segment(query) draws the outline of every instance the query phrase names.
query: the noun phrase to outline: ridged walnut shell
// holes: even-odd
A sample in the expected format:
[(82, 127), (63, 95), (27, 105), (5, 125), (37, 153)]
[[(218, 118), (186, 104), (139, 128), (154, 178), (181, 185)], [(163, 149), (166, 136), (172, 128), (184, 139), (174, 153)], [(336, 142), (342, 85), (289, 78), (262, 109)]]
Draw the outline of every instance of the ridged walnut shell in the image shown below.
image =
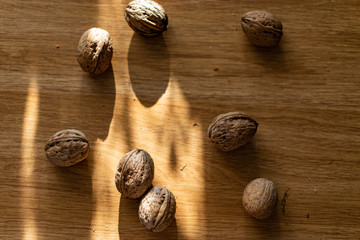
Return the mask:
[(155, 36), (159, 35), (167, 29), (168, 21), (168, 17), (163, 7), (159, 4), (154, 1), (150, 0), (136, 0), (129, 3), (125, 10), (125, 18), (131, 28), (137, 33), (143, 36)]
[(140, 149), (135, 149), (125, 155), (119, 162), (115, 176), (115, 183), (118, 190), (124, 197), (134, 199), (139, 198), (151, 187), (154, 176), (154, 164), (153, 160), (149, 154), (145, 151)]
[(283, 34), (282, 29), (282, 25), (281, 21), (277, 19), (274, 15), (268, 12), (264, 11), (252, 11), (245, 14), (242, 18), (241, 22), (242, 28), (245, 34), (253, 45), (264, 47), (270, 47), (278, 45), (280, 41)]
[(141, 224), (148, 230), (154, 232), (160, 232), (166, 229), (171, 223), (174, 220), (176, 211), (176, 201), (174, 196), (172, 192), (165, 187), (163, 188), (156, 186), (147, 193), (141, 201), (140, 204), (138, 213)]
[(113, 45), (111, 37), (109, 33), (105, 30), (98, 28), (91, 28), (84, 33), (81, 38), (78, 45), (77, 52), (77, 59), (79, 64), (84, 71), (94, 75), (98, 75), (106, 71), (110, 65), (113, 53)]
[(208, 128), (208, 135), (211, 141), (216, 144), (219, 149), (223, 151), (230, 151), (245, 145), (250, 141), (255, 134), (257, 130), (258, 123), (253, 119), (249, 116), (243, 113), (239, 112), (228, 112), (230, 113), (221, 114), (215, 118)]
[(80, 162), (87, 158), (89, 154), (90, 150), (89, 143), (85, 135), (81, 132), (77, 130), (71, 129), (63, 130), (56, 133), (49, 139), (45, 146), (45, 150), (47, 159), (51, 162), (58, 166), (64, 167), (68, 167)]
[(245, 209), (248, 214), (253, 217), (257, 219), (264, 219), (270, 217), (275, 211), (278, 200), (278, 192), (276, 187), (274, 183), (268, 179), (262, 178), (257, 178), (249, 183), (244, 190), (242, 202)]

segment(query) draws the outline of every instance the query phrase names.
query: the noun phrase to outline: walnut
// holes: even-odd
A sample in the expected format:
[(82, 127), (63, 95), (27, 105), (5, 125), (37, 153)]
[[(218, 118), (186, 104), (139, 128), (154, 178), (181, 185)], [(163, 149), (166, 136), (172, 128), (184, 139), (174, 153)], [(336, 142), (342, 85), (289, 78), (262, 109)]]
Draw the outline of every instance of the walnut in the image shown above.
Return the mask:
[(149, 154), (145, 151), (140, 149), (135, 149), (125, 155), (119, 162), (115, 176), (115, 183), (118, 190), (124, 197), (134, 199), (139, 198), (151, 187), (154, 176), (154, 164), (153, 160)]
[(218, 148), (223, 151), (230, 151), (243, 146), (248, 143), (255, 134), (257, 130), (258, 123), (253, 119), (249, 116), (243, 113), (239, 112), (228, 112), (230, 113), (221, 114), (215, 118), (208, 128), (208, 135), (212, 142), (215, 143)]
[(47, 159), (51, 162), (58, 166), (66, 167), (71, 166), (77, 163), (82, 161), (88, 157), (90, 151), (90, 147), (86, 136), (81, 132), (77, 130), (71, 129), (63, 130), (56, 133), (49, 139), (45, 146), (45, 150)]
[(251, 216), (257, 219), (263, 219), (267, 218), (272, 215), (276, 207), (278, 199), (278, 192), (276, 187), (274, 183), (268, 179), (262, 178), (257, 178), (249, 183), (245, 188), (242, 201), (244, 207), (247, 213)]
[(154, 1), (150, 0), (136, 0), (129, 3), (125, 10), (125, 18), (131, 28), (137, 33), (143, 36), (155, 36), (159, 35), (167, 29), (168, 21), (168, 17), (163, 7), (159, 4)]
[(269, 47), (276, 46), (280, 41), (283, 34), (282, 29), (282, 25), (281, 21), (277, 19), (274, 15), (268, 12), (264, 11), (253, 11), (245, 14), (242, 18), (241, 22), (242, 28), (245, 34), (249, 39), (251, 43), (257, 46), (264, 47)]
[(112, 40), (110, 34), (106, 31), (102, 29), (98, 28), (91, 28), (84, 33), (81, 38), (79, 42), (77, 50), (78, 54), (77, 57), (78, 62), (83, 70), (92, 74), (97, 75), (103, 73), (110, 66), (113, 53), (113, 45)]
[(166, 187), (162, 188), (158, 186), (155, 186), (147, 193), (141, 201), (140, 204), (138, 213), (141, 224), (148, 230), (154, 232), (160, 232), (166, 229), (171, 223), (175, 217), (176, 209), (176, 201), (174, 196), (172, 192), (167, 189)]

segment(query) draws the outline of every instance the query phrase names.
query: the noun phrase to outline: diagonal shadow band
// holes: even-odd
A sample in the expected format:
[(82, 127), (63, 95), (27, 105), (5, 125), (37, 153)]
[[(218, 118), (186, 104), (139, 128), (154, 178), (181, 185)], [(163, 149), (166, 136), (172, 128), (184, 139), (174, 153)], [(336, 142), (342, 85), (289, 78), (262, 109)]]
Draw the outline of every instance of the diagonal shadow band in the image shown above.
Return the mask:
[(170, 57), (164, 37), (162, 36), (147, 38), (142, 37), (134, 33), (130, 45), (128, 52), (128, 67), (130, 79), (133, 91), (143, 106), (150, 107), (154, 105), (165, 92), (169, 83), (170, 71)]
[[(42, 140), (38, 142), (35, 158), (39, 167), (33, 174), (34, 193), (38, 206), (34, 214), (36, 221), (36, 232), (45, 233), (50, 237), (60, 238), (70, 233), (74, 238), (90, 238), (89, 226), (92, 224), (94, 204), (92, 191), (93, 187), (93, 176), (96, 156), (91, 153), (88, 159), (70, 168), (60, 168), (47, 163), (43, 150), (43, 142), (49, 138), (49, 132), (54, 133), (62, 129), (67, 129), (71, 128), (80, 130), (88, 137), (91, 146), (95, 146), (97, 138), (103, 140), (107, 138), (112, 118), (115, 101), (115, 82), (113, 70), (109, 68), (102, 76), (93, 77), (84, 72), (80, 77), (76, 77), (76, 82), (66, 88), (66, 83), (58, 86), (54, 85), (48, 85), (47, 81), (38, 80), (39, 89), (43, 88), (48, 90), (39, 92), (39, 118), (36, 136)], [(43, 176), (41, 181), (35, 181), (39, 176)], [(51, 228), (51, 233), (47, 232)]]

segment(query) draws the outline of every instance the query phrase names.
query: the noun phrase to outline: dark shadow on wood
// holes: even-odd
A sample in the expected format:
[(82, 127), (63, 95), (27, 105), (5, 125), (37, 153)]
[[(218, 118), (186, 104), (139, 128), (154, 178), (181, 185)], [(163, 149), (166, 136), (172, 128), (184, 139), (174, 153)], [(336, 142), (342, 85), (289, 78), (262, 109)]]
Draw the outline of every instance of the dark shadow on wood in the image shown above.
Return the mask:
[(170, 167), (172, 170), (176, 170), (178, 167), (177, 161), (177, 157), (175, 144), (173, 141), (171, 144), (170, 157), (169, 161), (170, 159), (169, 165), (170, 163)]
[(241, 179), (252, 181), (251, 180), (256, 178), (259, 174), (259, 166), (262, 159), (259, 159), (260, 152), (259, 152), (256, 141), (257, 136), (254, 137), (249, 143), (244, 146), (229, 152), (223, 153), (226, 157), (225, 163), (229, 169), (233, 169), (234, 173), (239, 174)]
[[(24, 169), (23, 165), (24, 163), (22, 151), (22, 138), (26, 139), (23, 132), (25, 113), (25, 107), (27, 98), (27, 94), (13, 94), (17, 92), (10, 89), (2, 89), (0, 96), (1, 122), (0, 129), (0, 138), (4, 140), (1, 143), (1, 161), (0, 165), (1, 171), (1, 181), (0, 194), (1, 198), (0, 217), (0, 223), (1, 229), (0, 234), (0, 238), (19, 239), (23, 239), (23, 233), (25, 229), (25, 219), (22, 195), (27, 188), (24, 184), (24, 177), (20, 171), (20, 169)], [(12, 226), (16, 225), (18, 227), (14, 228), (6, 227), (7, 223)], [(28, 90), (28, 84), (24, 84), (24, 89)], [(0, 71), (3, 75), (6, 71)], [(23, 143), (27, 144), (23, 139)]]
[[(245, 219), (250, 221), (249, 226), (249, 227), (254, 229), (254, 232), (258, 234), (258, 236), (262, 239), (281, 239), (281, 231), (280, 231), (278, 211), (275, 211), (273, 215), (266, 219), (259, 220), (250, 217), (248, 217), (252, 219)], [(279, 207), (279, 201), (277, 207), (278, 209)]]
[(281, 40), (279, 45), (272, 47), (260, 47), (252, 45), (249, 41), (242, 43), (246, 46), (245, 49), (248, 49), (247, 54), (252, 57), (254, 63), (258, 64), (264, 67), (267, 72), (275, 74), (279, 74), (286, 73), (293, 69), (289, 69), (289, 59), (288, 55), (285, 51), (284, 43)]
[(108, 135), (109, 129), (113, 116), (115, 101), (116, 90), (115, 87), (115, 80), (112, 65), (110, 66), (103, 74), (95, 76), (86, 75), (86, 79), (83, 80), (84, 85), (84, 89), (89, 89), (85, 92), (83, 94), (85, 98), (91, 98), (92, 100), (90, 103), (86, 100), (79, 102), (79, 108), (84, 114), (84, 119), (92, 119), (86, 123), (88, 129), (96, 130), (97, 131), (92, 131), (91, 135), (94, 139), (98, 138), (104, 141)]
[[(35, 196), (41, 204), (36, 205), (34, 211), (37, 221), (37, 227), (38, 237), (45, 237), (40, 234), (46, 233), (46, 238), (66, 238), (70, 233), (73, 238), (89, 238), (91, 221), (93, 212), (92, 187), (92, 182), (88, 159), (69, 168), (58, 167), (48, 162), (44, 161), (44, 159), (38, 158), (43, 167), (36, 169), (34, 174), (38, 175), (36, 182)], [(51, 228), (51, 233), (47, 232)]]
[(165, 92), (169, 83), (170, 71), (170, 58), (165, 40), (162, 36), (147, 38), (142, 37), (134, 33), (130, 45), (128, 52), (128, 65), (131, 84), (134, 92), (141, 103), (146, 107), (152, 107)]
[[(208, 149), (206, 163), (204, 166), (205, 173), (205, 179), (206, 205), (205, 212), (207, 219), (208, 228), (213, 228), (217, 227), (223, 229), (223, 231), (232, 231), (236, 232), (243, 228), (243, 222), (241, 220), (242, 215), (246, 214), (242, 206), (242, 199), (243, 191), (247, 183), (259, 176), (259, 154), (256, 148), (256, 139), (252, 139), (248, 144), (238, 149), (228, 152), (223, 152), (217, 148), (211, 141), (205, 142), (205, 148)], [(236, 219), (240, 217), (241, 221), (230, 224), (228, 219)], [(212, 238), (214, 233), (215, 232), (209, 231), (206, 238)], [(225, 207), (219, 203), (221, 197), (221, 201), (228, 207)], [(214, 223), (211, 219), (215, 219), (219, 224)], [(218, 189), (216, 193), (212, 191), (214, 188)]]

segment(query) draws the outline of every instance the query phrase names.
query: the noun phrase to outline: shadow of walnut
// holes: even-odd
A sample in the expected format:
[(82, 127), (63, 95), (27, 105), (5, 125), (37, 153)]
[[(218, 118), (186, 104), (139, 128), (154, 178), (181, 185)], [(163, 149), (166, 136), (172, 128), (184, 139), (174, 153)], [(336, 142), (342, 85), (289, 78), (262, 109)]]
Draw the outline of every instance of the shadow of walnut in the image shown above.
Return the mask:
[(170, 59), (165, 40), (162, 36), (150, 38), (146, 38), (142, 37), (137, 34), (134, 34), (131, 41), (128, 53), (128, 65), (131, 84), (134, 92), (139, 100), (145, 107), (152, 107), (164, 93), (166, 90), (169, 82), (170, 72)]

